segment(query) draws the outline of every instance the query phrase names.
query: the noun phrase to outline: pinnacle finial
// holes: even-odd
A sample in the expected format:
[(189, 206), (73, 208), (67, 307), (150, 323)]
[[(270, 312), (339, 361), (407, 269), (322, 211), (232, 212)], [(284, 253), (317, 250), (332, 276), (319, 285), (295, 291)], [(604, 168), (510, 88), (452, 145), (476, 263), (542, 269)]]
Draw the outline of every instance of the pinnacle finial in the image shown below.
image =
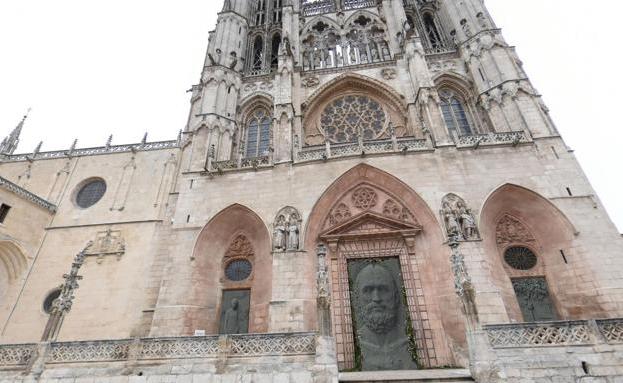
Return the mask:
[(111, 145), (112, 145), (113, 135), (111, 134), (107, 140), (106, 145), (105, 144), (106, 149), (110, 149)]
[(33, 152), (33, 157), (37, 156), (40, 153), (42, 145), (43, 145), (43, 141), (40, 141), (38, 145), (36, 147)]
[(29, 107), (26, 113), (18, 124), (10, 134), (10, 135), (5, 138), (0, 145), (0, 154), (7, 154), (9, 155), (14, 153), (18, 145), (20, 140), (20, 136), (25, 122), (29, 115), (32, 109)]
[(145, 133), (142, 139), (141, 144), (142, 146), (146, 145), (148, 137), (148, 132), (145, 132)]

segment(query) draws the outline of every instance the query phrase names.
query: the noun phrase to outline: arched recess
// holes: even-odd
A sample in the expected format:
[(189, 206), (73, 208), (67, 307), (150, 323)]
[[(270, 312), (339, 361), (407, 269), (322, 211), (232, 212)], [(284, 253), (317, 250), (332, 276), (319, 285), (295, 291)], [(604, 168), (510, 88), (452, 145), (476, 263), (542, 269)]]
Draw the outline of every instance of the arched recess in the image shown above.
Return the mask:
[[(248, 332), (253, 333), (267, 332), (269, 320), (268, 316), (272, 287), (272, 262), (269, 233), (264, 223), (253, 211), (239, 204), (235, 204), (219, 212), (200, 232), (193, 251), (194, 267), (192, 274), (193, 287), (190, 292), (193, 302), (207, 310), (198, 312), (190, 319), (187, 325), (191, 328), (202, 329), (214, 334), (219, 332), (223, 291), (250, 289), (249, 324)], [(233, 281), (225, 275), (225, 268), (230, 260), (247, 257), (252, 265), (251, 275), (247, 279), (240, 281)], [(246, 249), (240, 253), (241, 242)]]
[[(480, 225), (486, 257), (491, 267), (490, 280), (501, 293), (506, 312), (511, 321), (522, 322), (524, 318), (511, 279), (540, 277), (544, 278), (558, 319), (583, 319), (599, 317), (603, 310), (598, 303), (595, 286), (577, 281), (576, 268), (573, 264), (582, 256), (581, 251), (574, 243), (576, 232), (574, 226), (564, 214), (546, 198), (524, 187), (512, 184), (505, 184), (491, 193), (481, 209)], [(538, 260), (536, 265), (528, 270), (515, 270), (504, 259), (505, 250), (513, 246), (525, 247), (533, 251)], [(591, 273), (585, 269), (584, 274)]]
[[(304, 118), (303, 122), (305, 145), (322, 145), (326, 140), (333, 141), (331, 128), (339, 128), (339, 122), (334, 119), (327, 119), (330, 115), (324, 114), (329, 110), (329, 106), (335, 109), (335, 103), (349, 96), (364, 97), (372, 101), (370, 104), (373, 109), (380, 107), (383, 113), (382, 117), (378, 119), (379, 126), (374, 135), (374, 139), (387, 139), (391, 137), (391, 129), (394, 129), (396, 137), (413, 136), (414, 132), (408, 120), (408, 112), (403, 96), (387, 85), (375, 79), (353, 73), (347, 73), (337, 77), (317, 90), (303, 105)], [(352, 127), (356, 130), (365, 118), (355, 122)], [(377, 120), (369, 122), (373, 125)], [(357, 114), (356, 118), (362, 117)]]
[(11, 287), (22, 275), (26, 270), (28, 263), (27, 259), (22, 250), (18, 245), (11, 241), (0, 241), (0, 297), (3, 297)]
[[(310, 214), (306, 228), (305, 243), (307, 249), (315, 249), (320, 242), (328, 243), (329, 250), (329, 265), (331, 278), (333, 331), (340, 355), (340, 368), (345, 369), (354, 368), (353, 324), (347, 316), (351, 309), (348, 288), (342, 281), (349, 279), (345, 264), (357, 258), (397, 257), (400, 263), (408, 304), (406, 308), (410, 313), (416, 338), (419, 360), (422, 366), (431, 367), (459, 364), (464, 355), (455, 353), (465, 348), (465, 323), (453, 286), (453, 279), (449, 256), (449, 248), (443, 244), (444, 239), (440, 225), (435, 215), (425, 202), (414, 190), (394, 176), (366, 164), (360, 164), (345, 173), (329, 186), (316, 203)], [(378, 255), (374, 249), (391, 248), (395, 249)], [(417, 340), (422, 333), (430, 341)], [(411, 291), (417, 291), (417, 296), (410, 297)]]

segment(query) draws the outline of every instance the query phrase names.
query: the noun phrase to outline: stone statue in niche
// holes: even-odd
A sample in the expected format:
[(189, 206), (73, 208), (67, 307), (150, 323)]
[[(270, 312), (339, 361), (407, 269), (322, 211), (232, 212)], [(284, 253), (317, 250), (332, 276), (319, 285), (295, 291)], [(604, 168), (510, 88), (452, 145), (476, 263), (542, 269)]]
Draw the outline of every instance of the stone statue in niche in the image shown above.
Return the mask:
[(300, 249), (300, 233), (302, 221), (301, 216), (295, 208), (291, 207), (286, 207), (280, 210), (275, 221), (273, 233), (273, 250), (277, 252), (296, 251)]
[(295, 212), (290, 217), (288, 228), (288, 233), (287, 250), (299, 250), (299, 228), (298, 223), (299, 219)]
[(445, 225), (447, 237), (459, 241), (467, 241), (480, 239), (479, 233), (474, 215), (462, 198), (454, 194), (447, 194), (442, 201), (442, 208), (441, 213), (442, 219)]
[(349, 277), (352, 286), (351, 297), (352, 310), (355, 317), (357, 344), (361, 355), (361, 367), (363, 371), (386, 370), (405, 370), (418, 368), (413, 355), (415, 351), (410, 349), (410, 341), (407, 330), (407, 319), (408, 311), (403, 302), (399, 263), (397, 258), (350, 261), (348, 265)]
[(273, 240), (274, 243), (272, 248), (276, 251), (285, 250), (286, 248), (286, 233), (285, 220), (285, 216), (279, 215), (275, 224), (274, 230), (273, 235), (274, 233)]
[(250, 294), (250, 290), (228, 290), (223, 292), (223, 296), (221, 304), (221, 312), (219, 334), (241, 334), (248, 333), (249, 314)]

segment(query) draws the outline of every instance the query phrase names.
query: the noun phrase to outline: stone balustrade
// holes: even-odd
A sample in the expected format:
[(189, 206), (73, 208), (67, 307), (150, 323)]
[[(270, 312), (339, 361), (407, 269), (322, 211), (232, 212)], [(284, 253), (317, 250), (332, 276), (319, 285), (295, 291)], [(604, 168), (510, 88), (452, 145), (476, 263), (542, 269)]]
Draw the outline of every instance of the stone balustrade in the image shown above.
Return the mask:
[(209, 160), (208, 170), (212, 173), (222, 173), (230, 171), (247, 170), (256, 170), (260, 168), (264, 168), (273, 166), (272, 161), (272, 156), (260, 156), (262, 157), (242, 158), (232, 160), (218, 161)]
[(503, 132), (497, 133), (495, 132), (483, 134), (469, 135), (456, 137), (455, 140), (457, 148), (471, 148), (476, 149), (482, 146), (507, 145), (515, 146), (524, 143), (528, 143), (532, 141), (524, 131), (516, 131), (512, 132)]
[(590, 345), (600, 343), (616, 344), (623, 343), (623, 318), (600, 320), (565, 321), (513, 324), (491, 325), (484, 326), (484, 330), (487, 334), (489, 342), (493, 348), (535, 347), (550, 346)]
[(421, 151), (433, 151), (432, 145), (429, 140), (423, 139), (408, 138), (406, 139), (398, 139), (371, 141), (367, 141), (358, 143), (338, 144), (327, 143), (321, 146), (308, 147), (296, 153), (295, 163), (299, 163), (322, 160), (379, 154), (418, 152)]
[(153, 338), (72, 342), (58, 342), (43, 344), (0, 345), (0, 368), (17, 368), (24, 367), (32, 363), (34, 358), (42, 358), (44, 364), (66, 364), (79, 363), (141, 361), (175, 359), (202, 358), (283, 356), (294, 355), (313, 355), (316, 350), (316, 333), (289, 333), (287, 334), (260, 334), (165, 338)]

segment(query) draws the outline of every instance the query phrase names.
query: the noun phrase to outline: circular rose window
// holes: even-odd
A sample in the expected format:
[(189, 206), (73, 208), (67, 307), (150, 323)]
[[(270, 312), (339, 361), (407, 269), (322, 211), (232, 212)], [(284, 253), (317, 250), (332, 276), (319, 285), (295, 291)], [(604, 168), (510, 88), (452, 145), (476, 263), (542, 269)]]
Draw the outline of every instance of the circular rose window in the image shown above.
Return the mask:
[(252, 269), (252, 263), (245, 259), (237, 259), (239, 260), (234, 260), (228, 263), (225, 269), (225, 275), (228, 280), (237, 282), (242, 281), (246, 279), (251, 275)]
[(364, 140), (370, 140), (379, 138), (383, 133), (387, 118), (382, 106), (376, 101), (366, 96), (352, 95), (348, 95), (337, 99), (331, 102), (323, 111), (320, 118), (322, 128), (328, 140), (334, 143), (338, 143), (357, 142), (361, 134)]
[(86, 182), (80, 189), (76, 195), (76, 204), (80, 207), (84, 209), (88, 208), (96, 204), (104, 195), (106, 191), (107, 187), (105, 182), (101, 179), (96, 179)]
[(525, 247), (511, 247), (506, 250), (504, 254), (504, 258), (507, 264), (513, 268), (517, 270), (529, 270), (536, 266), (537, 262), (537, 258), (535, 254), (529, 249)]

